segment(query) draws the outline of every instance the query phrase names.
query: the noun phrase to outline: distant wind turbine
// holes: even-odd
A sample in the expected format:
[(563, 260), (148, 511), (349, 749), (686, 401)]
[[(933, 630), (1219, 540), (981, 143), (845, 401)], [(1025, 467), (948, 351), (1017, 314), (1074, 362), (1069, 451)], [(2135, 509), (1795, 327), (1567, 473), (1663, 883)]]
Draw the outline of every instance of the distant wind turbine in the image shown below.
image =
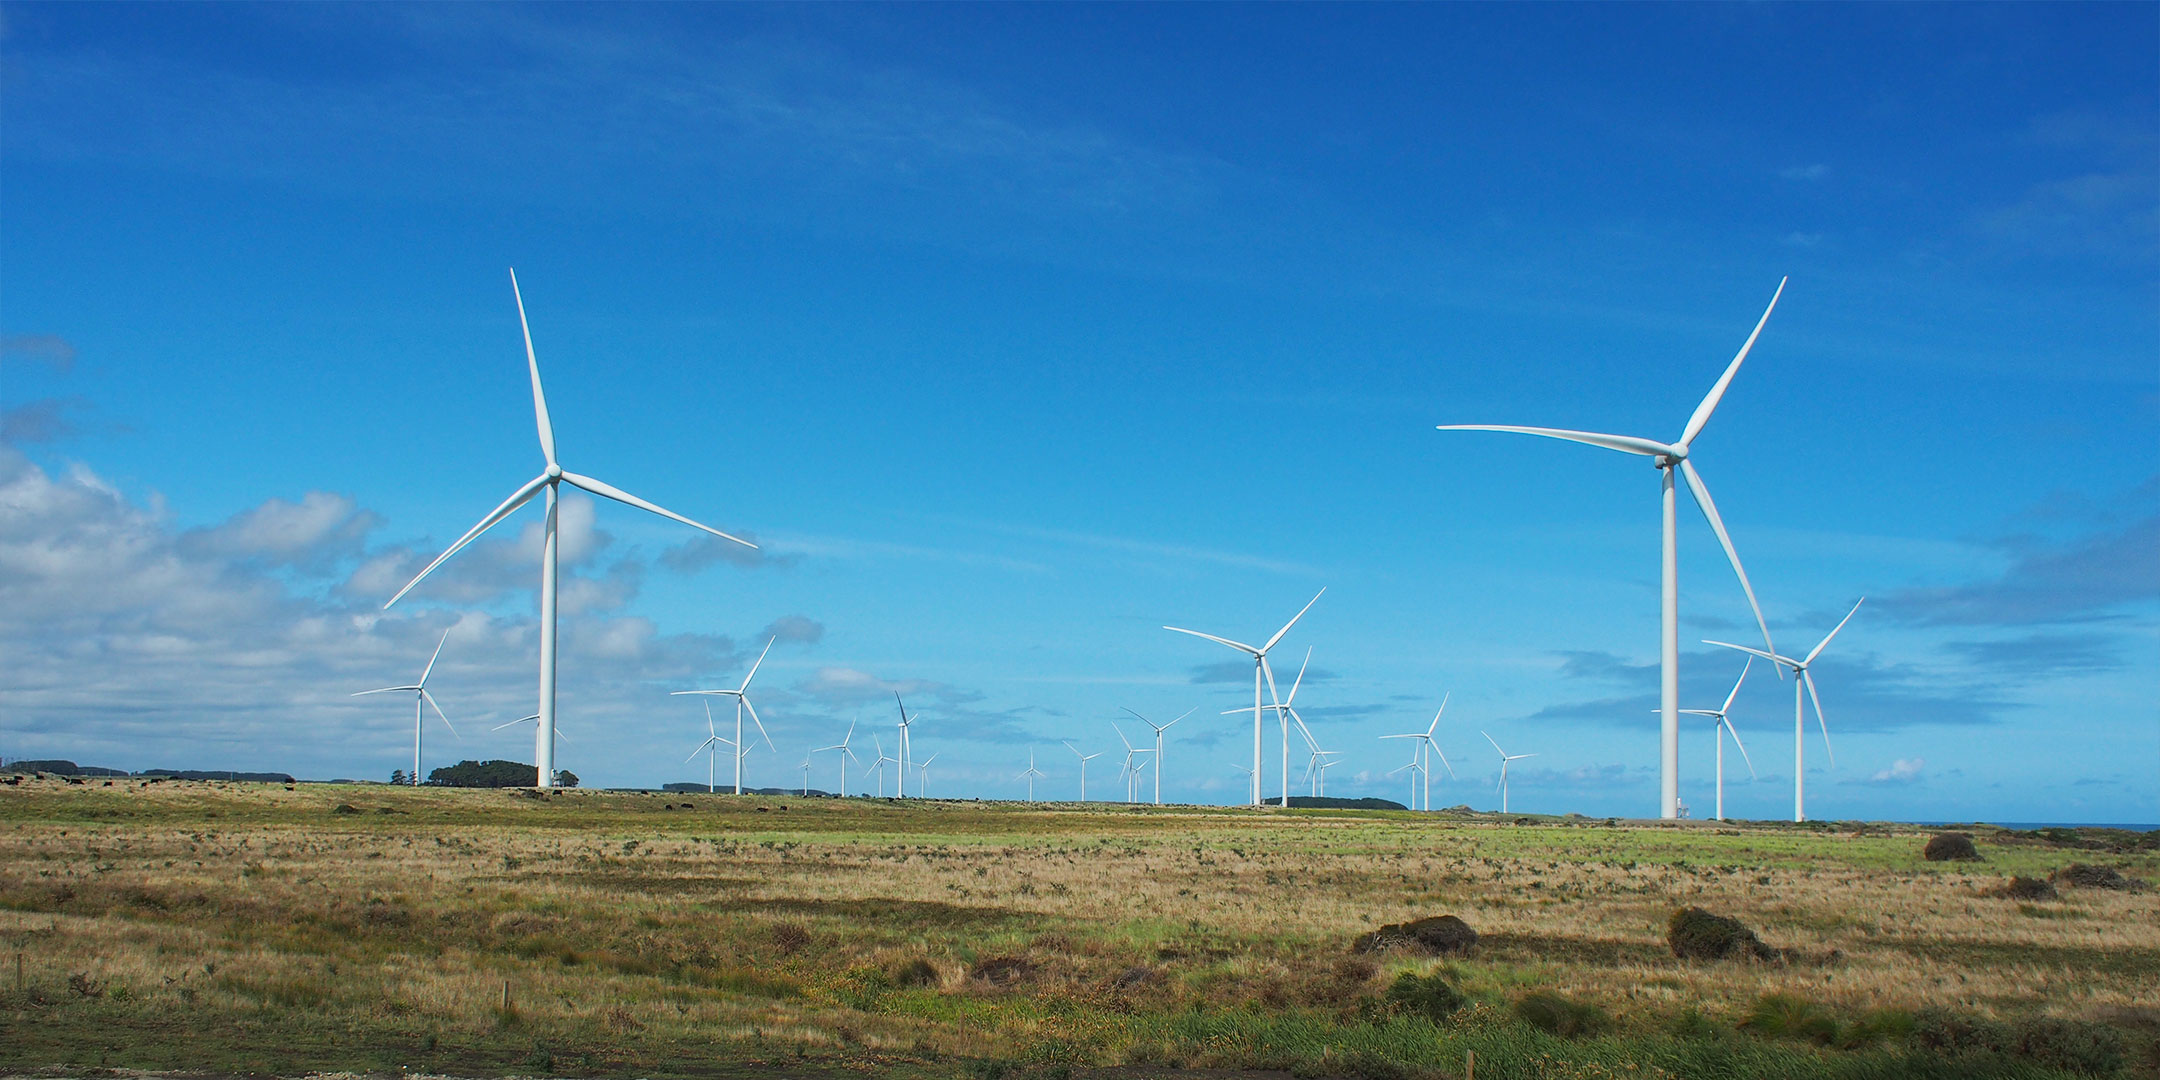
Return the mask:
[(938, 755), (935, 751), (931, 756), (916, 764), (918, 775), (918, 798), (926, 798), (927, 776), (929, 767)]
[[(708, 719), (709, 738), (698, 745), (685, 759), (685, 763), (691, 761), (700, 752), (708, 752), (708, 793), (716, 792), (716, 760), (717, 748), (721, 745), (728, 746), (736, 763), (738, 778), (736, 794), (741, 794), (739, 780), (741, 756), (737, 751), (738, 743), (718, 736), (714, 718), (707, 702), (705, 709)], [(738, 738), (740, 732), (738, 719)]]
[[(1141, 771), (1145, 767), (1144, 756), (1153, 752), (1149, 749), (1134, 747), (1123, 734), (1121, 729), (1113, 721), (1113, 727), (1127, 751), (1121, 770), (1127, 785), (1127, 803), (1137, 802), (1137, 788), (1141, 778)], [(1136, 759), (1143, 759), (1136, 765)]]
[(1501, 431), (1543, 436), (1651, 457), (1662, 474), (1662, 577), (1660, 813), (1663, 818), (1677, 818), (1679, 811), (1678, 774), (1678, 589), (1677, 578), (1675, 472), (1683, 477), (1695, 500), (1719, 540), (1749, 600), (1768, 649), (1774, 652), (1767, 626), (1739, 558), (1707, 487), (1689, 460), (1690, 447), (1711, 416), (1770, 317), (1786, 283), (1783, 278), (1761, 319), (1722, 375), (1691, 416), (1677, 441), (1669, 444), (1638, 437), (1536, 427), (1488, 425), (1440, 425), (1440, 430)]
[(815, 749), (811, 752), (839, 751), (840, 777), (838, 796), (845, 798), (847, 783), (847, 764), (850, 759), (859, 760), (852, 752), (850, 744), (856, 723), (851, 721), (847, 734), (841, 743)]
[(1035, 780), (1046, 775), (1038, 770), (1035, 765), (1034, 753), (1032, 749), (1030, 752), (1028, 769), (1017, 777), (1026, 779), (1028, 786), (1028, 801), (1035, 802), (1034, 785)]
[[(676, 691), (672, 696), (700, 695), (733, 697), (736, 701), (734, 738), (730, 745), (736, 747), (734, 777), (734, 794), (742, 795), (742, 759), (748, 753), (743, 741), (742, 719), (746, 710), (770, 749), (775, 749), (747, 696), (747, 689), (776, 639), (774, 635), (751, 667), (740, 686), (732, 689)], [(708, 718), (710, 726), (711, 716), (708, 705)]]
[[(1444, 694), (1443, 701), (1426, 732), (1380, 736), (1384, 739), (1403, 738), (1417, 740), (1414, 746), (1421, 759), (1428, 752), (1438, 757), (1451, 779), (1455, 779), (1451, 765), (1440, 750), (1433, 737), (1445, 709), (1449, 696)], [(1430, 811), (1430, 776), (1428, 766), (1424, 771), (1424, 810)]]
[(1414, 747), (1412, 760), (1404, 765), (1383, 774), (1391, 776), (1399, 772), (1409, 771), (1410, 790), (1407, 799), (1409, 809), (1417, 809), (1420, 778), (1428, 771), (1418, 748)]
[(1502, 814), (1508, 813), (1508, 785), (1507, 780), (1508, 764), (1513, 761), (1538, 756), (1534, 754), (1524, 754), (1510, 755), (1488, 734), (1481, 732), (1503, 758), (1498, 788), (1503, 798)]
[(1158, 725), (1147, 717), (1129, 708), (1123, 709), (1153, 729), (1156, 739), (1154, 764), (1156, 769), (1154, 788), (1154, 805), (1162, 806), (1161, 788), (1163, 769), (1164, 734), (1168, 728), (1190, 715), (1193, 709), (1189, 709), (1171, 721)]
[(898, 771), (901, 781), (896, 793), (900, 797), (905, 798), (904, 779), (909, 767), (909, 756), (911, 741), (910, 727), (918, 717), (910, 717), (905, 710), (904, 703), (896, 690), (895, 696), (900, 712), (900, 719), (898, 723), (898, 756), (897, 761)]
[(1723, 741), (1728, 732), (1740, 752), (1752, 778), (1756, 775), (1738, 733), (1729, 722), (1728, 713), (1751, 667), (1751, 657), (1744, 663), (1743, 670), (1722, 706), (1715, 710), (1681, 710), (1683, 714), (1714, 717), (1713, 733), (1716, 744), (1715, 820), (1725, 820), (1723, 798)]
[(1794, 822), (1804, 821), (1804, 719), (1802, 693), (1803, 686), (1807, 697), (1812, 702), (1831, 765), (1835, 767), (1834, 751), (1831, 747), (1815, 686), (1809, 668), (1830, 642), (1853, 616), (1864, 601), (1864, 595), (1829, 634), (1803, 659), (1798, 660), (1736, 644), (1706, 640), (1705, 643), (1738, 650), (1792, 669), (1795, 675), (1795, 793)]
[(1064, 743), (1080, 760), (1080, 801), (1084, 803), (1087, 799), (1085, 783), (1086, 763), (1093, 758), (1101, 755), (1102, 751), (1095, 754), (1083, 754), (1069, 741)]
[(411, 784), (418, 786), (422, 781), (422, 750), (424, 727), (422, 705), (432, 708), (454, 737), (460, 738), (426, 687), (427, 680), (447, 641), (447, 637), (455, 629), (455, 624), (444, 633), (416, 685), (381, 688), (358, 692), (351, 696), (358, 696), (394, 692), (415, 692), (414, 767)]
[[(1184, 628), (1165, 625), (1164, 629), (1214, 641), (1253, 656), (1255, 663), (1253, 716), (1254, 720), (1254, 751), (1251, 784), (1251, 805), (1258, 806), (1264, 802), (1262, 787), (1262, 683), (1265, 678), (1271, 699), (1275, 696), (1272, 675), (1266, 659), (1268, 653), (1325, 592), (1325, 587), (1262, 646), (1256, 647), (1222, 637)], [(1282, 805), (1288, 806), (1289, 782), (1287, 767), (1288, 753), (1288, 720), (1286, 715), (1281, 717), (1283, 746), (1282, 755), (1283, 784)]]
[(684, 517), (597, 479), (566, 471), (557, 462), (554, 436), (521, 297), (513, 270), (510, 276), (524, 338), (540, 447), (546, 462), (545, 471), (521, 487), (419, 573), (383, 606), (387, 610), (453, 555), (537, 495), (545, 494), (545, 506), (540, 597), (539, 716), (535, 737), (536, 785), (544, 789), (555, 785), (558, 537), (558, 486), (563, 483), (683, 523), (729, 541), (753, 548), (757, 545)]

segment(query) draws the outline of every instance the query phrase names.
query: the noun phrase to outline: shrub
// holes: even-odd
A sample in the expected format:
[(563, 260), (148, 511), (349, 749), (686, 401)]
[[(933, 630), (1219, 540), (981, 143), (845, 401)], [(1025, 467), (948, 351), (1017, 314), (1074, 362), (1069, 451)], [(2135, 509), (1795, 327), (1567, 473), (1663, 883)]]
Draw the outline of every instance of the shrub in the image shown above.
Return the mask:
[(2046, 879), (2018, 876), (2013, 876), (2001, 891), (2001, 895), (2018, 900), (2052, 900), (2059, 899), (2059, 893), (2053, 883)]
[(2126, 1061), (2122, 1036), (2111, 1027), (2095, 1023), (2053, 1018), (2037, 1018), (2019, 1022), (2011, 1032), (2011, 1046), (2017, 1055), (2042, 1065), (2095, 1076), (2111, 1075), (2121, 1069)]
[(1762, 1035), (1773, 1037), (1803, 1039), (1827, 1045), (1837, 1040), (1838, 1026), (1835, 1016), (1821, 1005), (1794, 995), (1771, 993), (1758, 999), (1741, 1026)]
[(1403, 1014), (1421, 1016), (1438, 1023), (1464, 1006), (1464, 998), (1437, 973), (1421, 977), (1411, 972), (1403, 972), (1387, 990), (1384, 1000), (1390, 1010)]
[(2139, 891), (2145, 886), (2145, 882), (2127, 877), (2114, 868), (2087, 864), (2073, 864), (2051, 875), (2051, 880), (2078, 887), (2125, 891)]
[(941, 980), (938, 970), (929, 960), (920, 957), (894, 963), (886, 973), (892, 986), (906, 988), (938, 985)]
[(2011, 1040), (2010, 1030), (2004, 1025), (1985, 1018), (1956, 1012), (1942, 1007), (1930, 1006), (1920, 1010), (1913, 1017), (1912, 1040), (1923, 1048), (1949, 1054), (1976, 1052), (2003, 1052), (2010, 1048)]
[(772, 929), (773, 940), (779, 951), (784, 954), (792, 954), (808, 945), (811, 940), (811, 932), (800, 923), (791, 921), (776, 923)]
[(1700, 908), (1691, 907), (1674, 912), (1668, 924), (1668, 943), (1674, 956), (1685, 959), (1720, 959), (1738, 956), (1769, 960), (1777, 959), (1779, 953), (1761, 941), (1754, 932), (1735, 919), (1710, 913)]
[(1413, 920), (1405, 923), (1385, 925), (1376, 930), (1360, 936), (1353, 944), (1353, 951), (1361, 953), (1399, 947), (1413, 947), (1431, 954), (1440, 955), (1468, 952), (1477, 944), (1478, 934), (1460, 918), (1452, 915), (1442, 915)]
[(1877, 1042), (1903, 1042), (1911, 1037), (1915, 1029), (1914, 1015), (1905, 1010), (1892, 1008), (1870, 1012), (1848, 1026), (1841, 1034), (1839, 1045), (1849, 1049), (1858, 1049)]
[(1928, 861), (1981, 861), (1982, 857), (1978, 851), (1971, 836), (1962, 832), (1945, 832), (1935, 836), (1928, 841), (1923, 850), (1923, 856)]
[(1516, 1015), (1530, 1025), (1548, 1033), (1568, 1038), (1594, 1036), (1609, 1026), (1609, 1018), (1603, 1010), (1594, 1004), (1572, 1000), (1556, 993), (1541, 991), (1526, 995), (1515, 1004)]

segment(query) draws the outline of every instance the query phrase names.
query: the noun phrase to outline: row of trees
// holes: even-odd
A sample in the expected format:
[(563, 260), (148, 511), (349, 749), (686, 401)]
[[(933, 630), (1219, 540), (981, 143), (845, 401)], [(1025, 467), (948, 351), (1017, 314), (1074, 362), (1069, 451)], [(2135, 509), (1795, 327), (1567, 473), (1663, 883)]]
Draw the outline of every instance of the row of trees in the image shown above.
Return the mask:
[[(425, 780), (425, 785), (473, 788), (532, 787), (536, 774), (536, 767), (531, 764), (502, 760), (477, 761), (465, 760), (453, 765), (433, 769)], [(565, 787), (577, 787), (579, 778), (567, 770), (557, 772), (557, 785)], [(390, 782), (394, 785), (411, 785), (414, 777), (400, 768), (392, 772)]]

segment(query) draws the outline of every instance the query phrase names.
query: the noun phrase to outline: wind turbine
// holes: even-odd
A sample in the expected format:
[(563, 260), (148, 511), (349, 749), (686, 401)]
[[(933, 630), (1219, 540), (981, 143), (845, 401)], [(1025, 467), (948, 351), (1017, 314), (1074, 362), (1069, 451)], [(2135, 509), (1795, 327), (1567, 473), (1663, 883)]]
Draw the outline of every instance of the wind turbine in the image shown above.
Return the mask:
[(1028, 801), (1034, 802), (1034, 780), (1046, 775), (1038, 770), (1035, 766), (1034, 753), (1031, 749), (1028, 769), (1017, 777), (1026, 779), (1028, 786)]
[(880, 798), (884, 798), (884, 784), (886, 764), (898, 760), (887, 756), (883, 753), (881, 741), (873, 734), (873, 742), (877, 755), (874, 765), (877, 774), (878, 794)]
[[(493, 727), (490, 731), (501, 731), (520, 724), (538, 721), (538, 714), (528, 714), (527, 716)], [(559, 726), (555, 734), (557, 738), (564, 741), (574, 741)]]
[(1068, 741), (1064, 743), (1080, 760), (1080, 801), (1084, 803), (1086, 799), (1085, 779), (1086, 763), (1093, 758), (1101, 755), (1102, 751), (1095, 754), (1083, 755), (1072, 743)]
[(1161, 792), (1161, 784), (1163, 769), (1164, 731), (1191, 714), (1192, 708), (1171, 721), (1160, 725), (1155, 724), (1151, 719), (1129, 708), (1123, 708), (1126, 712), (1139, 719), (1153, 729), (1156, 737), (1156, 745), (1154, 749), (1155, 780), (1154, 804), (1158, 806), (1162, 805)]
[(1809, 668), (1864, 602), (1864, 595), (1829, 634), (1803, 659), (1798, 660), (1736, 644), (1705, 640), (1705, 643), (1738, 650), (1792, 669), (1795, 675), (1795, 799), (1794, 822), (1804, 821), (1804, 723), (1802, 689), (1813, 703), (1831, 766), (1835, 767), (1834, 752), (1831, 748), (1819, 701)]
[(1650, 457), (1662, 474), (1661, 690), (1660, 810), (1662, 818), (1678, 817), (1678, 607), (1675, 472), (1683, 478), (1723, 548), (1743, 588), (1763, 634), (1766, 648), (1774, 652), (1767, 626), (1736, 551), (1708, 489), (1689, 459), (1691, 443), (1701, 432), (1764, 327), (1788, 279), (1783, 279), (1753, 332), (1687, 422), (1679, 439), (1671, 444), (1638, 437), (1534, 427), (1486, 425), (1441, 425), (1439, 430), (1470, 430), (1512, 432), (1549, 437)]
[(934, 752), (931, 756), (916, 765), (918, 772), (918, 798), (926, 798), (927, 776), (928, 768), (939, 754)]
[[(731, 750), (731, 757), (736, 761), (738, 778), (735, 794), (741, 794), (739, 780), (741, 756), (737, 751), (738, 744), (718, 736), (713, 716), (708, 702), (705, 707), (708, 719), (709, 738), (698, 745), (685, 759), (686, 764), (700, 752), (708, 752), (708, 793), (716, 792), (716, 753), (719, 745), (728, 745)], [(738, 738), (740, 733), (738, 720)]]
[(1113, 726), (1126, 750), (1126, 755), (1120, 771), (1127, 783), (1127, 803), (1137, 802), (1136, 791), (1143, 765), (1135, 766), (1135, 759), (1154, 752), (1148, 749), (1135, 748), (1123, 734), (1121, 729), (1113, 721)]
[(1481, 730), (1481, 735), (1485, 736), (1502, 758), (1502, 766), (1498, 788), (1503, 798), (1502, 811), (1505, 815), (1508, 811), (1508, 796), (1507, 777), (1508, 765), (1511, 761), (1538, 756), (1534, 754), (1526, 754), (1508, 755), (1490, 735)]
[[(1454, 779), (1452, 768), (1433, 738), (1451, 693), (1443, 696), (1443, 701), (1426, 732), (1380, 736), (1384, 739), (1404, 738), (1416, 740), (1416, 749), (1421, 761), (1428, 750), (1439, 757), (1449, 776)], [(1430, 811), (1429, 766), (1425, 771), (1424, 809)]]
[[(1275, 695), (1272, 674), (1266, 662), (1267, 653), (1288, 633), (1291, 628), (1325, 591), (1325, 587), (1262, 646), (1256, 647), (1229, 639), (1188, 629), (1165, 625), (1164, 629), (1214, 641), (1250, 655), (1255, 659), (1254, 704), (1254, 761), (1251, 780), (1251, 806), (1263, 804), (1262, 785), (1262, 713), (1261, 688), (1264, 677), (1272, 699)], [(1288, 806), (1289, 780), (1287, 770), (1288, 746), (1288, 718), (1282, 716), (1282, 755), (1283, 783), (1282, 806)]]
[(461, 739), (426, 688), (426, 682), (451, 632), (455, 629), (455, 624), (446, 631), (416, 684), (381, 688), (358, 692), (354, 696), (393, 692), (415, 692), (414, 766), (412, 784), (419, 787), (423, 776), (421, 769), (424, 723), (423, 703), (434, 710), (454, 736)]
[(849, 746), (857, 723), (852, 722), (842, 743), (814, 749), (812, 753), (835, 750), (839, 751), (840, 773), (839, 797), (845, 797), (847, 766), (848, 760), (852, 758), (859, 762)]
[(1722, 706), (1716, 710), (1681, 710), (1684, 714), (1713, 717), (1716, 754), (1715, 820), (1723, 821), (1725, 817), (1723, 806), (1723, 743), (1725, 734), (1729, 732), (1740, 751), (1752, 779), (1755, 772), (1736, 730), (1729, 724), (1728, 713), (1751, 667), (1751, 656), (1744, 664), (1742, 672)]
[(1314, 762), (1314, 767), (1317, 772), (1317, 788), (1315, 794), (1321, 796), (1326, 796), (1326, 770), (1341, 762), (1330, 758), (1338, 757), (1340, 752), (1332, 751), (1316, 751)]
[(536, 785), (544, 789), (555, 785), (555, 760), (558, 555), (558, 487), (563, 483), (686, 524), (716, 536), (754, 549), (756, 545), (675, 513), (597, 479), (564, 470), (557, 461), (554, 436), (521, 297), (513, 270), (511, 278), (527, 355), (538, 436), (546, 467), (540, 475), (524, 484), (419, 573), (383, 606), (387, 610), (453, 555), (537, 495), (545, 494), (545, 507), (540, 596), (539, 718), (535, 735)]
[(808, 778), (811, 766), (811, 759), (808, 754), (799, 766), (802, 770), (803, 774), (802, 787), (801, 795), (807, 799), (808, 783)]
[(909, 717), (899, 694), (896, 690), (895, 696), (900, 712), (900, 719), (898, 725), (898, 771), (901, 781), (895, 794), (904, 799), (904, 779), (909, 766), (908, 760), (911, 743), (910, 726), (919, 716)]
[[(743, 744), (742, 718), (746, 709), (770, 749), (776, 750), (747, 698), (747, 689), (776, 639), (774, 635), (737, 689), (676, 691), (670, 696), (701, 695), (734, 697), (737, 703), (734, 740), (730, 745), (735, 747), (734, 794), (742, 795), (742, 760), (749, 750)], [(708, 707), (709, 725), (712, 718)]]
[(1410, 774), (1409, 779), (1411, 785), (1408, 797), (1409, 808), (1413, 810), (1417, 809), (1417, 795), (1420, 778), (1428, 771), (1423, 762), (1422, 755), (1414, 747), (1413, 758), (1409, 763), (1389, 771), (1385, 775), (1391, 775), (1408, 770)]

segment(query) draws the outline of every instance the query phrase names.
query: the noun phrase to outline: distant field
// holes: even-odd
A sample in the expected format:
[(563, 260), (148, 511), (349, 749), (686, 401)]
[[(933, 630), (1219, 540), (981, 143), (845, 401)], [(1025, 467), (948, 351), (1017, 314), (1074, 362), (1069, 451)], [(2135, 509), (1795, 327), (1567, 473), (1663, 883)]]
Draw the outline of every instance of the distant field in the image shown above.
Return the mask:
[[(119, 781), (76, 786), (48, 780), (0, 788), (0, 1062), (18, 1072), (52, 1065), (291, 1074), (320, 1071), (657, 1076), (1201, 1076), (1274, 1069), (1295, 1076), (1455, 1077), (1474, 1051), (1478, 1077), (2056, 1077), (2109, 1071), (2160, 1077), (2160, 893), (2066, 887), (2057, 901), (1992, 896), (2010, 874), (2039, 877), (2075, 861), (2160, 879), (2160, 853), (2084, 849), (1982, 830), (1983, 864), (1925, 863), (1922, 831), (1855, 827), (1649, 825), (1384, 812), (609, 793), (425, 790), (373, 787)], [(1684, 905), (1736, 916), (1793, 957), (1784, 963), (1675, 960), (1664, 943), (1667, 918)], [(1464, 958), (1351, 952), (1353, 938), (1380, 925), (1443, 912), (1462, 916), (1483, 938)], [(1468, 1002), (1438, 1021), (1387, 995), (1402, 973), (1441, 978)]]

